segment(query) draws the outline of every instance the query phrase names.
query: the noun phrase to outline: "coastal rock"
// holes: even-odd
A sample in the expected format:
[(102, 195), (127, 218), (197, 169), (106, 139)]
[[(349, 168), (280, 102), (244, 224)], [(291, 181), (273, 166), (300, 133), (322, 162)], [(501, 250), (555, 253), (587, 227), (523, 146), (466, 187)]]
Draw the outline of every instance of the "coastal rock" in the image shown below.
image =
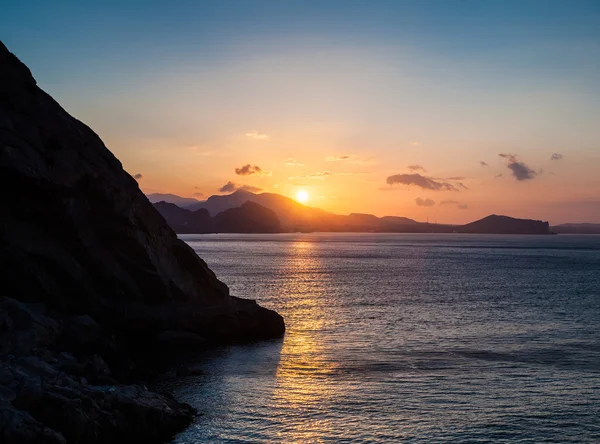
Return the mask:
[(153, 349), (156, 337), (173, 341), (178, 334), (179, 344), (194, 348), (203, 343), (224, 343), (281, 336), (285, 329), (282, 317), (251, 302), (229, 296), (229, 290), (187, 244), (180, 240), (140, 190), (136, 182), (90, 128), (74, 118), (37, 86), (29, 70), (0, 42), (0, 255), (0, 278), (3, 286), (0, 296), (0, 443), (44, 442), (69, 443), (138, 442), (162, 442), (190, 422), (194, 414), (192, 407), (141, 387), (136, 382), (153, 374)]

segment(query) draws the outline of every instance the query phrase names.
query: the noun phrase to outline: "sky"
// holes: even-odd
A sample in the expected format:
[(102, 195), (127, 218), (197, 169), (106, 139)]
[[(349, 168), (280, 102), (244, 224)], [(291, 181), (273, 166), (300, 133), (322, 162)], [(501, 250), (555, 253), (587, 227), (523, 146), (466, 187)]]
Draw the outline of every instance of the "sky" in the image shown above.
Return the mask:
[(260, 192), (274, 192), (295, 198), (300, 190), (308, 195), (307, 204), (340, 214), (355, 212), (402, 216), (442, 223), (464, 223), (492, 214), (547, 220), (553, 223), (600, 221), (600, 1), (554, 0), (450, 0), (176, 1), (51, 1), (4, 0), (0, 6), (0, 39), (31, 69), (39, 84), (71, 113), (94, 129), (146, 193), (162, 192), (200, 199), (242, 188)]

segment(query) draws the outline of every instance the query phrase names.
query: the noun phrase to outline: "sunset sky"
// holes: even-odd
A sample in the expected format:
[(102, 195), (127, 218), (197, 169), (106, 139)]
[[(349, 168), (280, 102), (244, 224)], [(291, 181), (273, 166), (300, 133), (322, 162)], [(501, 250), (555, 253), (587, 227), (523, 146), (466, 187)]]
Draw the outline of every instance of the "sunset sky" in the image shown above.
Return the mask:
[(492, 213), (547, 220), (551, 222), (600, 222), (600, 1), (486, 1), (456, 0), (430, 1), (373, 0), (357, 1), (159, 1), (45, 2), (4, 0), (0, 8), (0, 39), (31, 68), (40, 85), (74, 115), (95, 130), (132, 175), (140, 175), (139, 186), (147, 193), (162, 192), (200, 199), (242, 186), (295, 197), (299, 189), (308, 192), (308, 204), (338, 213), (362, 212), (450, 223), (468, 222)]

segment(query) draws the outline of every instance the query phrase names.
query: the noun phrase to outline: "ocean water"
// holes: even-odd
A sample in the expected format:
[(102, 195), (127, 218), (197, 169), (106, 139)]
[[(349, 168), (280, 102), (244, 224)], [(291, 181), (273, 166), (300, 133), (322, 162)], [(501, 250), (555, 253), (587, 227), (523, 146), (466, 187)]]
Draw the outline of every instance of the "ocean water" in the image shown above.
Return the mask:
[(195, 406), (201, 414), (193, 425), (175, 438), (176, 443), (217, 442), (409, 442), (420, 443), (555, 442), (600, 443), (600, 236), (519, 236), (376, 234), (285, 234), (277, 235), (192, 235), (182, 236), (231, 289), (232, 294), (254, 299), (284, 315), (288, 331), (283, 340), (206, 351), (194, 364), (204, 374), (178, 379), (171, 388), (177, 397)]

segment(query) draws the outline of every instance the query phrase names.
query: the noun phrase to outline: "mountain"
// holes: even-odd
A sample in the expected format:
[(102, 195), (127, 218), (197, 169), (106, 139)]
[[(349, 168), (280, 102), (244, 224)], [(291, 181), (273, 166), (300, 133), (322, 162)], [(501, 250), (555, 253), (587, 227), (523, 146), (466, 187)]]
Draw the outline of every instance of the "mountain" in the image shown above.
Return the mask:
[(172, 203), (162, 202), (154, 203), (154, 206), (165, 219), (169, 225), (176, 233), (188, 234), (215, 233), (214, 222), (209, 213), (206, 209), (200, 209), (193, 211), (181, 208)]
[(249, 200), (239, 207), (228, 209), (219, 213), (215, 217), (211, 217), (208, 211), (203, 208), (193, 211), (181, 208), (171, 203), (161, 202), (154, 204), (156, 208), (175, 232), (185, 234), (218, 233), (277, 233), (283, 231), (277, 215), (272, 211)]
[(550, 227), (552, 231), (558, 234), (600, 234), (600, 224), (588, 223), (568, 223)]
[(187, 198), (168, 193), (164, 194), (160, 193), (147, 194), (147, 197), (151, 203), (166, 202), (174, 204), (182, 208), (186, 208), (205, 202), (194, 198)]
[(207, 209), (212, 216), (214, 216), (221, 212), (232, 208), (236, 208), (249, 201), (256, 203), (275, 212), (277, 215), (283, 227), (290, 231), (314, 231), (315, 226), (322, 226), (329, 214), (320, 209), (303, 205), (290, 198), (274, 193), (265, 193), (257, 194), (243, 190), (238, 190), (233, 193), (228, 195), (214, 195), (210, 197), (204, 202), (192, 205), (187, 209), (194, 210), (201, 208)]
[[(204, 208), (213, 216), (225, 210), (238, 207), (247, 202), (254, 202), (275, 212), (280, 221), (283, 231), (381, 231), (381, 220), (374, 215), (354, 213), (348, 216), (329, 213), (321, 209), (304, 205), (290, 198), (274, 193), (265, 193), (257, 194), (243, 190), (239, 190), (229, 195), (216, 195), (209, 197), (206, 201), (195, 204), (187, 208), (191, 210)], [(417, 222), (406, 218), (396, 218), (408, 224)]]
[[(231, 208), (216, 215), (214, 219), (214, 225), (217, 232), (228, 233), (278, 233), (283, 231), (279, 220), (276, 214), (272, 211), (256, 203), (249, 201), (236, 208)], [(196, 211), (207, 211), (202, 209)]]
[(418, 233), (451, 233), (456, 232), (467, 233), (510, 234), (550, 234), (548, 222), (513, 218), (506, 216), (491, 215), (480, 220), (464, 225), (450, 225), (422, 223), (406, 217), (389, 216), (379, 217), (371, 214), (357, 213), (352, 213), (348, 215), (336, 215), (320, 209), (303, 205), (290, 198), (274, 193), (267, 193), (257, 194), (243, 190), (239, 190), (231, 194), (210, 196), (205, 202), (198, 202), (187, 209), (205, 209), (212, 215), (240, 206), (247, 202), (254, 202), (273, 211), (280, 220), (283, 231), (360, 232), (395, 232)]
[(456, 227), (456, 232), (467, 233), (496, 234), (551, 234), (548, 222), (525, 219), (518, 219), (505, 216), (495, 215), (491, 215), (482, 219), (462, 226)]
[(186, 243), (178, 237), (144, 195), (138, 185), (90, 128), (70, 115), (37, 85), (30, 71), (0, 42), (0, 244), (0, 282), (0, 443), (46, 443), (163, 442), (194, 419), (193, 408), (138, 384), (152, 375), (154, 369), (177, 349), (282, 336), (285, 326), (279, 314), (258, 306), (255, 302), (231, 296), (228, 289)]

